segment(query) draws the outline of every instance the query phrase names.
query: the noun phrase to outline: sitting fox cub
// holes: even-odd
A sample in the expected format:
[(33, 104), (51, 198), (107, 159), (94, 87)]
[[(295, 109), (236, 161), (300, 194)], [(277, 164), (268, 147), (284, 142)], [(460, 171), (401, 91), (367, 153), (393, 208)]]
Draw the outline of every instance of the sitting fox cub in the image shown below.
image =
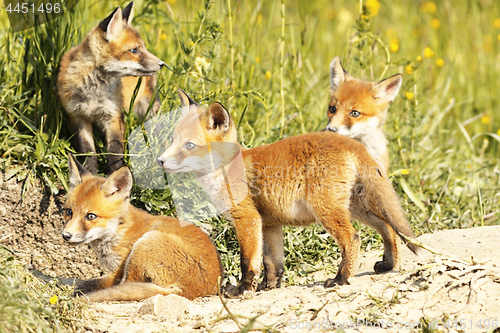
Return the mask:
[[(283, 242), (282, 225), (304, 226), (316, 222), (322, 225), (334, 238), (340, 247), (342, 259), (336, 277), (325, 282), (326, 287), (345, 284), (355, 271), (360, 244), (360, 239), (350, 220), (354, 218), (373, 228), (381, 234), (384, 242), (384, 257), (373, 266), (376, 272), (385, 272), (396, 268), (399, 258), (398, 235), (414, 236), (390, 182), (384, 172), (380, 172), (378, 164), (372, 159), (362, 144), (350, 138), (327, 131), (290, 137), (274, 143), (246, 150), (239, 148), (246, 173), (242, 179), (232, 179), (232, 185), (227, 183), (227, 179), (238, 172), (236, 164), (228, 163), (224, 170), (207, 173), (207, 162), (225, 160), (224, 152), (234, 155), (231, 149), (216, 151), (222, 142), (237, 145), (236, 128), (227, 110), (218, 102), (204, 109), (180, 90), (184, 116), (174, 130), (173, 143), (158, 159), (159, 164), (169, 173), (193, 171), (209, 194), (213, 202), (230, 201), (229, 216), (234, 222), (241, 251), (242, 277), (235, 294), (256, 290), (260, 274), (263, 252), (264, 256), (265, 277), (258, 289), (267, 289), (279, 286), (283, 271)], [(243, 186), (248, 186), (248, 194), (240, 201), (232, 200), (240, 193), (244, 193)], [(409, 247), (415, 254), (419, 248), (409, 243)], [(226, 189), (231, 200), (223, 199)], [(218, 184), (225, 184), (220, 190), (216, 190)]]
[(208, 236), (192, 224), (182, 225), (179, 220), (164, 216), (154, 216), (131, 205), (129, 199), (133, 181), (129, 168), (123, 167), (116, 171), (106, 179), (94, 176), (85, 170), (73, 156), (69, 154), (70, 190), (65, 206), (65, 225), (61, 236), (71, 244), (91, 243), (101, 263), (111, 272), (103, 277), (84, 281), (77, 286), (77, 290), (85, 294), (90, 301), (131, 301), (144, 299), (159, 294), (163, 295), (176, 294), (190, 299), (216, 293), (218, 278), (223, 272), (218, 252)]
[(351, 76), (343, 69), (339, 58), (335, 57), (330, 65), (330, 100), (327, 114), (329, 121), (326, 129), (355, 139), (364, 145), (374, 160), (387, 172), (389, 167), (389, 158), (386, 138), (383, 129), (389, 105), (396, 97), (402, 84), (402, 74), (397, 74), (377, 83), (360, 80)]
[[(146, 49), (144, 42), (139, 34), (131, 25), (133, 14), (133, 1), (122, 11), (119, 6), (106, 18), (90, 31), (81, 44), (69, 50), (61, 60), (57, 83), (58, 93), (63, 106), (69, 117), (69, 122), (75, 134), (72, 142), (79, 153), (96, 153), (92, 126), (96, 125), (103, 131), (108, 155), (106, 169), (108, 175), (123, 166), (124, 138), (125, 127), (123, 110), (129, 109), (134, 90), (140, 77), (144, 77), (134, 105), (134, 111), (143, 118), (153, 96), (156, 83), (156, 74), (165, 64)], [(92, 173), (97, 173), (97, 156), (88, 156), (84, 165)], [(160, 106), (158, 98), (154, 103), (152, 111), (156, 112)]]

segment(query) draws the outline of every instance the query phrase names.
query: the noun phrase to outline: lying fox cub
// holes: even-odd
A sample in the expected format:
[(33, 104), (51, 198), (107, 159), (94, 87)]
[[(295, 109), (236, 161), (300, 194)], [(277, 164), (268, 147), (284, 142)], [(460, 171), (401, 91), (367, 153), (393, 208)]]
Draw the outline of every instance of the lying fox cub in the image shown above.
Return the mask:
[(154, 216), (131, 205), (129, 199), (133, 182), (131, 173), (128, 168), (123, 167), (114, 172), (106, 179), (92, 175), (69, 154), (70, 188), (65, 206), (65, 225), (61, 236), (72, 245), (90, 243), (101, 262), (111, 273), (102, 277), (84, 281), (77, 286), (78, 291), (85, 294), (91, 302), (108, 301), (132, 301), (144, 299), (159, 294), (163, 295), (176, 294), (190, 299), (216, 293), (218, 278), (222, 273), (221, 262), (217, 250), (209, 238), (197, 227), (191, 224), (183, 225), (175, 218), (163, 216)]
[[(355, 271), (360, 244), (360, 238), (350, 222), (351, 218), (356, 219), (378, 231), (384, 240), (384, 257), (374, 265), (375, 272), (385, 272), (396, 268), (399, 258), (398, 235), (414, 236), (390, 181), (362, 144), (353, 139), (329, 131), (293, 136), (274, 143), (246, 150), (238, 146), (241, 153), (245, 172), (240, 179), (233, 179), (232, 186), (226, 181), (238, 172), (236, 163), (230, 163), (215, 172), (207, 173), (207, 166), (214, 161), (236, 159), (231, 149), (217, 150), (222, 144), (238, 145), (235, 126), (227, 110), (219, 103), (214, 103), (206, 109), (197, 104), (180, 90), (184, 116), (174, 130), (173, 143), (158, 159), (159, 164), (169, 173), (193, 171), (214, 202), (226, 201), (230, 203), (229, 216), (234, 222), (241, 251), (242, 277), (235, 294), (256, 290), (264, 252), (265, 279), (258, 288), (265, 289), (278, 287), (283, 273), (283, 242), (282, 225), (304, 226), (316, 222), (322, 225), (334, 238), (340, 247), (342, 258), (336, 277), (325, 282), (326, 287), (345, 284)], [(249, 194), (240, 201), (234, 200), (238, 193), (245, 193), (244, 186)], [(418, 248), (412, 244), (407, 245), (415, 253)], [(219, 186), (220, 191), (216, 190), (219, 183), (227, 186)]]

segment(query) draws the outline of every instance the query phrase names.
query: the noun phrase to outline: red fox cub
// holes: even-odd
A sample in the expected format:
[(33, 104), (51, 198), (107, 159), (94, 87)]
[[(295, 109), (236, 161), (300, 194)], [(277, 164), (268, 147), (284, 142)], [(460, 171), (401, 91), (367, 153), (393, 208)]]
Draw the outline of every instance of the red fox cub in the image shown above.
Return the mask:
[(353, 138), (360, 142), (365, 146), (372, 157), (382, 168), (386, 172), (388, 171), (389, 161), (387, 142), (383, 129), (389, 105), (396, 97), (402, 84), (402, 75), (398, 74), (376, 83), (355, 79), (343, 69), (339, 58), (335, 57), (330, 65), (330, 97), (329, 108), (327, 113), (329, 120), (327, 127), (328, 130)]
[[(241, 252), (242, 277), (235, 294), (256, 290), (260, 274), (263, 252), (265, 275), (259, 289), (266, 289), (278, 287), (283, 271), (283, 242), (282, 225), (304, 226), (316, 222), (320, 224), (334, 237), (340, 248), (342, 258), (336, 277), (325, 282), (326, 287), (345, 284), (355, 271), (360, 244), (360, 238), (350, 222), (351, 218), (356, 219), (373, 228), (381, 234), (384, 242), (384, 259), (376, 263), (373, 269), (379, 273), (389, 271), (397, 267), (399, 258), (398, 235), (414, 237), (392, 185), (385, 174), (370, 156), (363, 145), (356, 140), (328, 131), (290, 137), (274, 143), (246, 150), (241, 148), (246, 176), (240, 182), (234, 181), (230, 192), (241, 192), (241, 186), (248, 186), (248, 194), (240, 203), (234, 203), (228, 215), (234, 221)], [(220, 195), (214, 188), (217, 183), (223, 184), (234, 171), (231, 163), (221, 172), (211, 172), (212, 180), (206, 173), (207, 166), (201, 162), (220, 159), (221, 151), (215, 151), (218, 142), (237, 144), (236, 128), (227, 110), (217, 102), (205, 109), (189, 98), (184, 92), (179, 91), (185, 114), (174, 130), (173, 143), (158, 159), (158, 163), (169, 173), (193, 171), (214, 201), (220, 201)], [(412, 244), (406, 244), (415, 254), (418, 248)], [(210, 159), (201, 155), (212, 153)]]
[[(130, 24), (133, 17), (133, 1), (123, 11), (118, 7), (105, 19), (92, 29), (80, 45), (69, 50), (61, 60), (57, 83), (57, 89), (61, 102), (69, 117), (71, 127), (76, 134), (72, 142), (79, 153), (96, 153), (93, 137), (92, 124), (97, 125), (103, 131), (108, 155), (106, 169), (108, 175), (123, 166), (124, 138), (124, 117), (122, 109), (128, 110), (135, 87), (140, 77), (144, 77), (133, 110), (141, 116), (145, 115), (156, 86), (156, 74), (165, 64), (147, 50), (143, 41), (139, 34)], [(92, 173), (97, 173), (97, 156), (87, 156), (85, 166)], [(157, 98), (151, 112), (156, 112), (160, 106), (160, 102)]]
[(133, 182), (131, 173), (127, 167), (121, 167), (106, 179), (91, 174), (69, 154), (70, 188), (64, 210), (65, 225), (61, 236), (72, 245), (87, 243), (93, 247), (102, 265), (111, 272), (103, 277), (84, 281), (77, 286), (78, 291), (85, 294), (91, 302), (110, 301), (132, 301), (144, 299), (159, 294), (163, 295), (176, 294), (191, 299), (201, 296), (211, 295), (217, 292), (218, 277), (222, 275), (222, 266), (217, 250), (207, 235), (197, 227), (170, 217), (152, 215), (131, 205), (129, 199)]

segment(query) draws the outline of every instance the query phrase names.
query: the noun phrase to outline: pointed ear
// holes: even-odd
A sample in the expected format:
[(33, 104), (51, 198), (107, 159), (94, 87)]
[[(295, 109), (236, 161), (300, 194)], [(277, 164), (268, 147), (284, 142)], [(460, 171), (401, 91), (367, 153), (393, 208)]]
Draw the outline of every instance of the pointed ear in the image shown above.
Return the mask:
[(132, 175), (130, 171), (127, 167), (122, 167), (111, 174), (106, 180), (101, 189), (105, 194), (107, 196), (117, 195), (125, 199), (129, 199), (133, 183), (133, 179)]
[(182, 106), (184, 107), (192, 105), (198, 105), (195, 101), (188, 96), (183, 90), (179, 88), (178, 91), (179, 96), (181, 103)]
[(105, 38), (109, 41), (113, 39), (118, 37), (121, 32), (123, 27), (122, 12), (120, 7), (117, 7), (107, 18), (100, 22), (99, 26), (105, 33)]
[(72, 190), (77, 186), (82, 183), (82, 176), (87, 175), (91, 173), (85, 169), (75, 158), (71, 153), (68, 153), (69, 178), (70, 188)]
[(341, 65), (341, 62), (339, 57), (335, 57), (331, 63), (330, 66), (330, 87), (331, 93), (334, 93), (339, 87), (342, 83), (346, 81), (346, 74), (347, 74), (344, 70)]
[(125, 22), (130, 25), (134, 16), (134, 10), (133, 12), (134, 2), (132, 1), (123, 9), (122, 13), (122, 17)]
[(206, 112), (208, 116), (208, 121), (207, 128), (210, 130), (215, 130), (218, 128), (222, 129), (226, 133), (230, 128), (233, 124), (232, 120), (228, 111), (224, 107), (221, 103), (215, 102), (207, 108)]
[(402, 83), (402, 74), (397, 74), (393, 76), (381, 81), (373, 86), (371, 89), (371, 92), (374, 99), (379, 99), (383, 102), (389, 103), (393, 101), (397, 95), (401, 87)]

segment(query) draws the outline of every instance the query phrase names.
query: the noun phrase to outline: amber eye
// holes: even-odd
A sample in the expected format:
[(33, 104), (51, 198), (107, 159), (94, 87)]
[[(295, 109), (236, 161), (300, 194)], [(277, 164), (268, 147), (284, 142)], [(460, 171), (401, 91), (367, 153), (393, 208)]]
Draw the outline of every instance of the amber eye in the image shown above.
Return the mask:
[(336, 106), (329, 106), (329, 113), (334, 114), (335, 114), (337, 110)]
[(354, 111), (351, 111), (351, 116), (355, 118), (360, 116), (362, 114), (358, 111), (356, 110), (352, 110)]
[(132, 48), (134, 49), (130, 49), (129, 52), (133, 53), (131, 54), (136, 54), (138, 52), (138, 48)]
[(97, 218), (97, 216), (93, 213), (89, 213), (86, 215), (86, 219), (89, 220), (93, 220)]
[(186, 149), (190, 150), (194, 149), (196, 145), (195, 144), (191, 142), (187, 142), (185, 145)]
[(72, 210), (69, 208), (67, 208), (65, 212), (66, 215), (71, 216), (72, 216)]

